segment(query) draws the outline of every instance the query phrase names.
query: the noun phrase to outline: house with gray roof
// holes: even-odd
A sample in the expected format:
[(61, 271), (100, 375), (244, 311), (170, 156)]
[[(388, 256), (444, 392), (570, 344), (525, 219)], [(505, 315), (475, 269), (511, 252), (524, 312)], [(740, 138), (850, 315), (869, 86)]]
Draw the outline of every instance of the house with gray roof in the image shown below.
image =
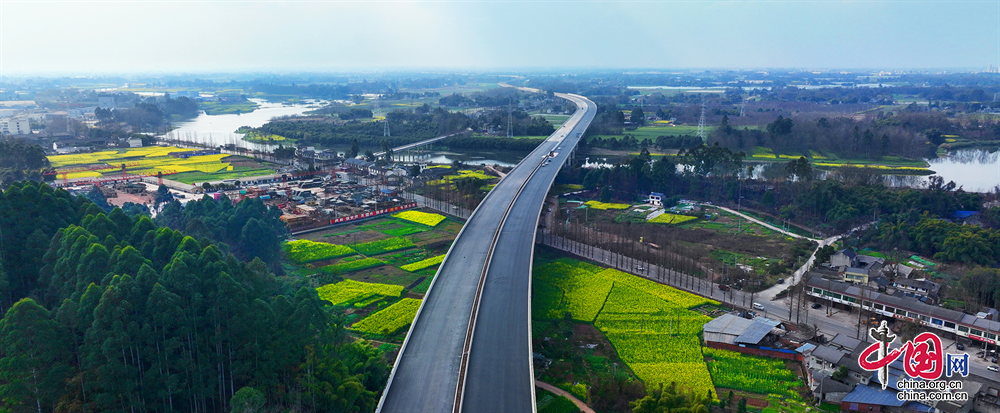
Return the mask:
[(774, 337), (784, 333), (778, 322), (760, 317), (750, 320), (731, 314), (725, 314), (703, 325), (703, 334), (705, 342), (712, 342), (735, 345), (756, 346), (772, 341)]
[(837, 369), (840, 364), (842, 359), (847, 355), (842, 351), (834, 347), (827, 345), (821, 345), (812, 351), (808, 358), (808, 368), (822, 372), (826, 374), (830, 374)]
[(839, 333), (833, 337), (827, 345), (834, 347), (843, 352), (850, 353), (861, 344), (861, 340), (859, 340)]

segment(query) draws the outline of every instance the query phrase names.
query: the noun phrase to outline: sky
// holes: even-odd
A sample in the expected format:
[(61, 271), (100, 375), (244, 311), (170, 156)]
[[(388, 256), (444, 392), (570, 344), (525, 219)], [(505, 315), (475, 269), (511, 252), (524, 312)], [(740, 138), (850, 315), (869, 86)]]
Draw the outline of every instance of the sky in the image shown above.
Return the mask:
[(434, 69), (482, 71), (512, 69), (737, 69), (778, 68), (823, 69), (984, 69), (989, 65), (1000, 66), (1000, 1), (912, 1), (900, 0), (870, 1), (780, 0), (762, 1), (651, 0), (645, 1), (220, 1), (92, 1), (0, 0), (0, 71), (13, 75), (76, 73), (187, 73), (233, 71), (344, 71)]

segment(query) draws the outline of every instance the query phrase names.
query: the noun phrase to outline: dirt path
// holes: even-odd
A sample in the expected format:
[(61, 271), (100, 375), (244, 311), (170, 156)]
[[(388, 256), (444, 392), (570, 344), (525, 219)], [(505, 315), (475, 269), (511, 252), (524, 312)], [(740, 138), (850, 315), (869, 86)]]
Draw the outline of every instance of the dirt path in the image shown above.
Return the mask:
[(714, 207), (735, 215), (739, 216), (747, 220), (763, 226), (774, 231), (796, 238), (810, 239), (816, 241), (821, 241), (803, 236), (777, 227), (750, 216), (723, 206), (707, 204), (700, 204), (703, 206)]
[(535, 380), (535, 385), (540, 388), (566, 398), (573, 402), (582, 412), (587, 413), (595, 413), (595, 411), (588, 406), (583, 402), (573, 396), (569, 393), (555, 386), (542, 382), (538, 380)]

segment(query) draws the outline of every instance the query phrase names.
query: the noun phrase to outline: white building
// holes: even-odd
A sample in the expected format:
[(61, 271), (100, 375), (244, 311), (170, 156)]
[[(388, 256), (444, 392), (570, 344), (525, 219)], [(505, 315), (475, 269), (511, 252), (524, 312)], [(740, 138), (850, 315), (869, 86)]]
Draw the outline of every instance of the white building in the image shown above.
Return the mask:
[(112, 109), (117, 107), (115, 97), (114, 95), (98, 95), (98, 107), (106, 109)]
[(27, 135), (31, 133), (29, 121), (26, 119), (8, 118), (0, 120), (0, 134), (8, 135)]

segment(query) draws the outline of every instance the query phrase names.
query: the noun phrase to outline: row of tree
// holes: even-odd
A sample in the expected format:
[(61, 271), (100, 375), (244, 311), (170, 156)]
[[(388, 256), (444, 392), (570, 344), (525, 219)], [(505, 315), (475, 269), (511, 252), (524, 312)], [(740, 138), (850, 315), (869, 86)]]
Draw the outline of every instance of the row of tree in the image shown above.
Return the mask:
[(384, 123), (363, 119), (347, 122), (329, 122), (306, 118), (302, 119), (290, 118), (274, 120), (253, 131), (262, 134), (273, 134), (296, 140), (299, 144), (340, 145), (349, 145), (356, 140), (363, 146), (378, 147), (385, 139), (392, 147), (466, 130), (472, 123), (466, 115), (459, 113), (452, 113), (440, 108), (436, 108), (428, 113), (423, 114), (412, 111), (394, 111), (386, 115), (392, 137), (384, 137)]
[(750, 150), (758, 146), (770, 148), (779, 153), (819, 151), (845, 158), (879, 159), (885, 156), (898, 156), (910, 158), (919, 158), (933, 151), (936, 147), (927, 144), (928, 140), (926, 131), (892, 124), (866, 121), (858, 121), (851, 118), (837, 118), (830, 120), (823, 118), (816, 120), (801, 119), (797, 122), (779, 115), (776, 120), (768, 124), (764, 130), (746, 128), (740, 129), (729, 126), (728, 117), (724, 116), (720, 125), (709, 135), (708, 140), (737, 150)]

